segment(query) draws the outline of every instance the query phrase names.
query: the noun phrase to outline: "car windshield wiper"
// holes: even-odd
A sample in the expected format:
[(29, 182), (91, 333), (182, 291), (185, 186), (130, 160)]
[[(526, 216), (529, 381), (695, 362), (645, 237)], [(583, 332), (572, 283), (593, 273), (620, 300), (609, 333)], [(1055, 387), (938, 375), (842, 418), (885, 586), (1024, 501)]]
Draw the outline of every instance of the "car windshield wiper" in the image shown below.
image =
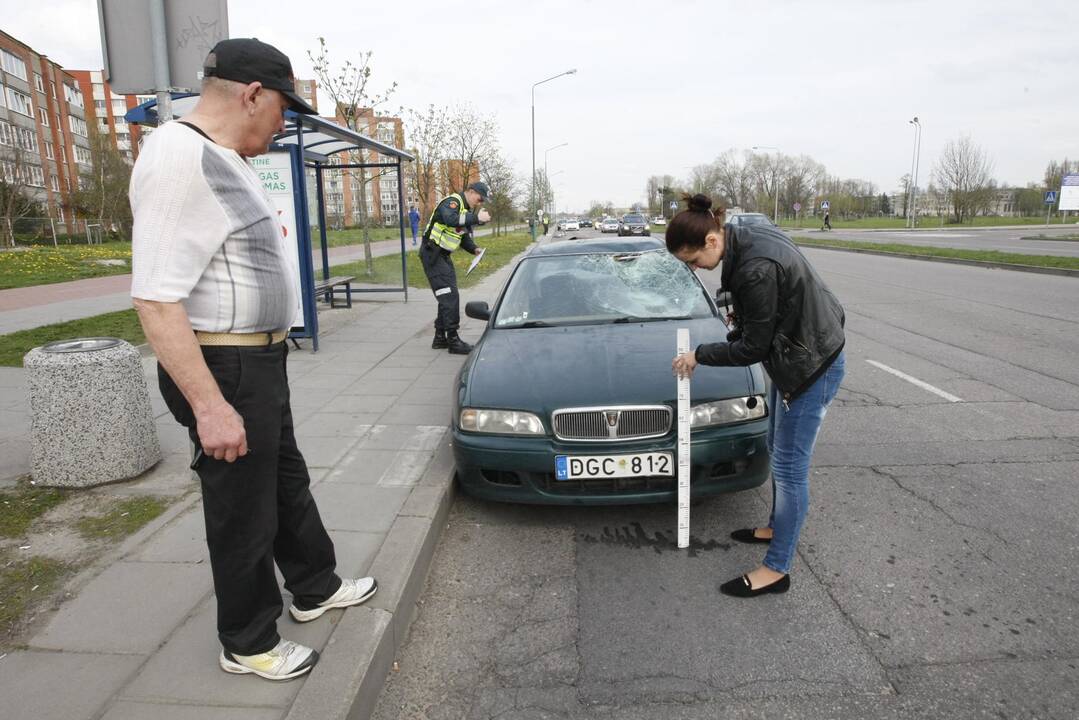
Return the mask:
[(682, 316), (653, 316), (649, 317), (631, 316), (623, 316), (610, 321), (615, 324), (622, 323), (630, 323), (673, 320), (686, 320), (691, 319), (691, 316), (686, 315)]
[(547, 327), (554, 327), (554, 324), (541, 320), (532, 320), (517, 324), (501, 326), (501, 329), (534, 328)]

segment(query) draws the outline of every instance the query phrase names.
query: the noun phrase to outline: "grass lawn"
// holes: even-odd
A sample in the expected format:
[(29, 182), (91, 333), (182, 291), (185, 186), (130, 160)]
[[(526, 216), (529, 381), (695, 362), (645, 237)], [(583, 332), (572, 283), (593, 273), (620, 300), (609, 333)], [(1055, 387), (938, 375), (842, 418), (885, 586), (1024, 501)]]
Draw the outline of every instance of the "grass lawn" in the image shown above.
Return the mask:
[(77, 521), (76, 526), (82, 536), (89, 539), (98, 538), (118, 539), (131, 534), (162, 513), (167, 507), (168, 503), (161, 498), (147, 496), (126, 499), (109, 508), (105, 514), (83, 517)]
[[(514, 232), (494, 238), (479, 237), (476, 244), (487, 249), (484, 258), (470, 275), (464, 274), (474, 257), (460, 250), (451, 255), (457, 272), (459, 287), (465, 288), (473, 286), (492, 273), (509, 263), (512, 258), (529, 246), (531, 239), (527, 232)], [(332, 275), (355, 275), (358, 283), (381, 285), (399, 285), (401, 281), (400, 257), (395, 255), (374, 258), (374, 276), (366, 276), (365, 263), (360, 261), (330, 267)], [(430, 288), (417, 252), (409, 247), (406, 258), (409, 287)]]
[[(358, 228), (350, 228), (339, 230), (327, 230), (328, 247), (362, 245), (363, 241), (362, 229)], [(371, 242), (390, 240), (400, 240), (400, 229), (396, 227), (387, 227), (369, 228), (368, 232)], [(318, 230), (312, 227), (311, 239), (312, 247), (317, 248), (320, 242)], [(406, 242), (411, 243), (411, 229), (406, 225), (405, 232)]]
[(121, 338), (136, 346), (146, 341), (134, 309), (115, 312), (16, 332), (0, 336), (0, 366), (21, 367), (23, 356), (31, 349), (52, 341), (82, 337), (107, 336)]
[(0, 493), (0, 538), (20, 538), (35, 519), (60, 503), (67, 497), (68, 492), (63, 489), (34, 486), (26, 482), (21, 482), (15, 487)]
[[(0, 251), (0, 289), (16, 288), (95, 277), (131, 273), (131, 242), (111, 242), (98, 245), (39, 246)], [(119, 266), (97, 265), (95, 260), (123, 260), (124, 264)]]
[(848, 248), (936, 257), (983, 261), (995, 263), (1043, 267), (1073, 269), (1079, 270), (1079, 257), (1048, 256), (960, 249), (929, 247), (892, 243), (878, 243), (802, 237), (794, 236), (794, 240), (798, 245)]
[[(830, 221), (833, 229), (904, 229), (907, 225), (907, 219), (899, 217), (877, 217), (848, 220), (843, 220), (833, 215)], [(1044, 217), (986, 217), (978, 216), (959, 224), (952, 224), (945, 218), (943, 228), (962, 228), (996, 226), (1006, 226), (1045, 225)], [(798, 229), (819, 229), (824, 221), (821, 215), (816, 217), (801, 217), (796, 221), (789, 218), (783, 218), (780, 223), (780, 227)], [(918, 228), (928, 230), (939, 230), (942, 226), (939, 216), (919, 217)], [(1052, 218), (1052, 224), (1061, 225), (1061, 218)]]
[(61, 562), (44, 556), (34, 556), (24, 557), (12, 551), (0, 553), (0, 647), (7, 645), (6, 641), (19, 623), (28, 606), (41, 601), (51, 595), (68, 575), (75, 570)]

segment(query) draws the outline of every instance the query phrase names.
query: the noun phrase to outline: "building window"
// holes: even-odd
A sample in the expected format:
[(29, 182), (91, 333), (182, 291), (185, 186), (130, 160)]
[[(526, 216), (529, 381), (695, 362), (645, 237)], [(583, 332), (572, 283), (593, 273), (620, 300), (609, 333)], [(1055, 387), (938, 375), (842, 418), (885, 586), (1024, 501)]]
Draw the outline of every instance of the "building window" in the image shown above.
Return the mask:
[(26, 184), (36, 187), (44, 187), (44, 176), (42, 167), (35, 165), (28, 165), (26, 168)]
[(90, 165), (92, 164), (91, 157), (91, 153), (86, 149), (80, 146), (74, 146), (76, 161), (81, 164)]
[(119, 118), (124, 116), (127, 112), (126, 103), (122, 100), (113, 100), (111, 104), (113, 117), (114, 116)]
[(6, 91), (8, 106), (12, 110), (28, 117), (33, 117), (31, 100), (30, 96), (8, 87)]
[(80, 118), (73, 116), (69, 116), (70, 126), (72, 132), (83, 137), (88, 137), (86, 122)]
[(62, 206), (61, 207), (57, 207), (58, 219), (61, 224), (65, 223), (65, 219), (64, 210)]
[(19, 147), (25, 150), (34, 152), (38, 152), (38, 142), (36, 132), (31, 128), (15, 127)]
[(80, 108), (84, 108), (82, 94), (80, 90), (64, 83), (64, 90), (65, 98), (69, 104), (73, 104)]
[(0, 50), (0, 64), (5, 71), (14, 75), (25, 81), (28, 79), (26, 66), (22, 59), (11, 53), (5, 50)]
[(102, 116), (105, 114), (106, 106), (105, 100), (94, 100), (95, 114)]
[(34, 73), (34, 78), (35, 86), (38, 92), (45, 93), (43, 79), (41, 75), (37, 73)]
[(4, 108), (7, 107), (6, 98), (6, 89), (4, 85), (0, 82), (0, 108)]
[(50, 185), (51, 189), (55, 192), (59, 192), (60, 189), (58, 177), (54, 174), (50, 178)]
[(53, 143), (49, 141), (45, 141), (46, 158), (50, 160), (55, 160), (55, 156)]
[(54, 82), (50, 80), (50, 86), (52, 98), (55, 100), (57, 99), (56, 85), (55, 82)]
[(49, 119), (46, 108), (39, 108), (39, 115), (40, 121), (43, 126), (47, 128), (50, 126)]
[(0, 145), (12, 146), (15, 142), (15, 138), (14, 129), (12, 125), (6, 121), (0, 120)]

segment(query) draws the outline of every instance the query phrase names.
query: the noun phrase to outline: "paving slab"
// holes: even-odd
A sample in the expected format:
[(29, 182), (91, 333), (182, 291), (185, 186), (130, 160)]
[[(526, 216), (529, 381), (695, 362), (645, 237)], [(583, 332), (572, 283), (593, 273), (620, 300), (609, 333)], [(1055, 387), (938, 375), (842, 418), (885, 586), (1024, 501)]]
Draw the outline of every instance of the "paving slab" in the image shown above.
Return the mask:
[(0, 675), (3, 685), (3, 717), (7, 720), (87, 720), (97, 717), (99, 710), (123, 685), (145, 660), (145, 656), (98, 653), (70, 653), (27, 651), (10, 652), (0, 660)]

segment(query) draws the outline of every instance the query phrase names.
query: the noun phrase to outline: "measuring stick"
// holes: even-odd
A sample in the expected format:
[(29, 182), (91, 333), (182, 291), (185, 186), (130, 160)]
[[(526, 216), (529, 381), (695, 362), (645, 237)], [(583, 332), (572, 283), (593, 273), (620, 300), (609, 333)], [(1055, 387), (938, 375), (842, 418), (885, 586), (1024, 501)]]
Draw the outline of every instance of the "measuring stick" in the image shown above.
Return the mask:
[[(678, 476), (677, 480), (678, 496), (677, 531), (677, 546), (681, 549), (688, 548), (690, 533), (690, 453), (691, 446), (690, 431), (690, 378), (678, 376), (677, 383), (677, 458)], [(688, 353), (690, 348), (689, 328), (678, 328), (677, 333), (677, 355)]]

